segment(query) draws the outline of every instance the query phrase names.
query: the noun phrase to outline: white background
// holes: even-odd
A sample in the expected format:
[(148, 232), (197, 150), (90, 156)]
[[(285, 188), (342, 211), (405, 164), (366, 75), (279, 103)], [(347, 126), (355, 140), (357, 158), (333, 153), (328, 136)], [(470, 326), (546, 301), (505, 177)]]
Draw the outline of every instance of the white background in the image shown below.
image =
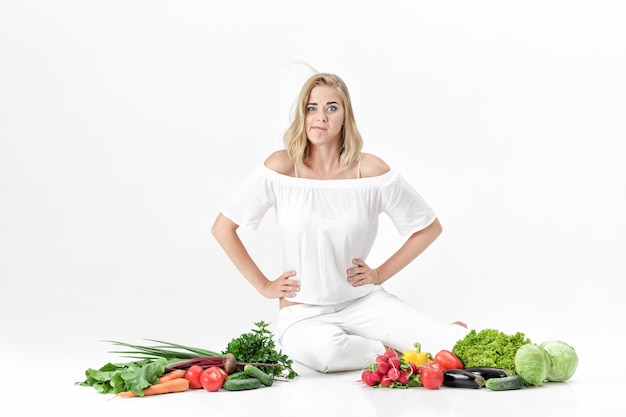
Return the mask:
[[(507, 332), (522, 331), (535, 342), (559, 338), (578, 348), (582, 368), (593, 367), (597, 357), (623, 339), (623, 295), (626, 195), (623, 142), (626, 137), (626, 49), (625, 6), (620, 1), (387, 1), (231, 1), (0, 1), (0, 349), (14, 364), (64, 362), (64, 385), (82, 379), (84, 369), (112, 360), (101, 340), (163, 339), (221, 351), (230, 339), (252, 328), (255, 321), (273, 321), (277, 301), (264, 299), (241, 277), (210, 235), (211, 224), (228, 195), (271, 152), (280, 147), (300, 85), (312, 74), (306, 63), (320, 71), (338, 73), (349, 85), (366, 152), (376, 153), (407, 178), (435, 209), (445, 229), (441, 238), (385, 287), (443, 319), (466, 321), (471, 328), (495, 327)], [(243, 232), (251, 252), (268, 277), (280, 275), (271, 212), (256, 233)], [(402, 242), (384, 217), (370, 264), (380, 263)]]

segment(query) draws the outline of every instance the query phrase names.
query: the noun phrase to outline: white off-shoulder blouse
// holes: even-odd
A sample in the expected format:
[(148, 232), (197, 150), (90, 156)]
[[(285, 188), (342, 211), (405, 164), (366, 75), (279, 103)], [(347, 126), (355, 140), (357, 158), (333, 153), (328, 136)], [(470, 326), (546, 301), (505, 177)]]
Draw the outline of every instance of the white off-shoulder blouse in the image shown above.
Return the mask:
[(295, 270), (297, 274), (295, 278), (301, 280), (301, 287), (297, 295), (289, 300), (307, 304), (326, 305), (340, 303), (358, 298), (375, 290), (374, 284), (354, 287), (347, 280), (347, 269), (353, 267), (352, 259), (359, 258), (366, 262), (378, 231), (379, 214), (386, 213), (401, 236), (408, 236), (429, 226), (436, 218), (434, 211), (417, 192), (398, 172), (391, 170), (379, 176), (353, 179), (323, 180), (291, 177), (278, 173), (261, 164), (244, 182), (222, 209), (222, 214), (241, 227), (255, 231), (268, 211), (274, 207), (280, 247), (280, 252), (283, 271)]

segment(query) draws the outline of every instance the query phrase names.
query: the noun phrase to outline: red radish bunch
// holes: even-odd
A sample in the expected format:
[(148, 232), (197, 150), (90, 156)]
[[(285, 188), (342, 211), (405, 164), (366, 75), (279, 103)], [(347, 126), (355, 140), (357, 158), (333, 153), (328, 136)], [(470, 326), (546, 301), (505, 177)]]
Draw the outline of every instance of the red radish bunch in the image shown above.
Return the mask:
[(371, 387), (380, 387), (401, 388), (416, 387), (421, 385), (416, 366), (412, 363), (404, 361), (393, 349), (387, 349), (383, 355), (378, 355), (373, 363), (366, 369), (362, 372), (361, 381)]

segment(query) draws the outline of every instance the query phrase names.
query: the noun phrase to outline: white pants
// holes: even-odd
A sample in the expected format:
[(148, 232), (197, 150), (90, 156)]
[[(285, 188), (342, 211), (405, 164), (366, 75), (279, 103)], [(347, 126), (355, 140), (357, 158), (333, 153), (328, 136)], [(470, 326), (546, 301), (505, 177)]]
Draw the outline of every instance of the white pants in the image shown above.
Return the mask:
[(414, 307), (379, 287), (375, 292), (356, 300), (329, 306), (299, 304), (283, 308), (278, 313), (276, 324), (276, 335), (284, 353), (290, 358), (320, 372), (332, 372), (364, 369), (375, 360), (376, 355), (383, 354), (385, 345), (400, 351), (413, 348), (414, 342), (420, 342), (423, 351), (431, 352), (434, 356), (439, 350), (446, 349), (451, 350), (455, 343), (466, 335), (468, 330), (460, 325), (444, 323)]

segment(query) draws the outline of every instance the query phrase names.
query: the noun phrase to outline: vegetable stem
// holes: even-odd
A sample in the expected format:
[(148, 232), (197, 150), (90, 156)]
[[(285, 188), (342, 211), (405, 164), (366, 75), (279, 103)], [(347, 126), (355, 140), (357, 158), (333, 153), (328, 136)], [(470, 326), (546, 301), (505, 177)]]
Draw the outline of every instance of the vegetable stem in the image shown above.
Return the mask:
[[(135, 349), (132, 351), (109, 351), (113, 353), (123, 354), (127, 357), (142, 358), (140, 357), (152, 359), (160, 357), (170, 359), (189, 359), (201, 356), (210, 357), (208, 356), (220, 357), (224, 356), (219, 353), (204, 349), (150, 339), (145, 340), (163, 344), (161, 345), (149, 346), (139, 345), (116, 341), (106, 341), (115, 345)], [(127, 356), (132, 354), (135, 356)]]

